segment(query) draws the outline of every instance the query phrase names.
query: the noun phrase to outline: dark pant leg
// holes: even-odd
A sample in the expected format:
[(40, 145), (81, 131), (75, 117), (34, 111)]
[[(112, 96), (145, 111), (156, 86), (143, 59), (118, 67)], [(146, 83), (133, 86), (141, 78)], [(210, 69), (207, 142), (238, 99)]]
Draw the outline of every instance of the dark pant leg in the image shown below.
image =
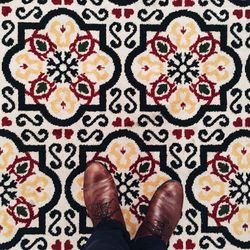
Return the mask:
[(133, 241), (132, 244), (132, 249), (135, 250), (166, 250), (167, 248), (166, 244), (159, 238), (161, 237), (153, 236), (146, 236), (148, 237), (139, 238)]
[(88, 241), (83, 249), (86, 250), (129, 250), (130, 238), (129, 233), (127, 232), (125, 227), (120, 223), (114, 220), (110, 220), (102, 222), (101, 223), (97, 225)]

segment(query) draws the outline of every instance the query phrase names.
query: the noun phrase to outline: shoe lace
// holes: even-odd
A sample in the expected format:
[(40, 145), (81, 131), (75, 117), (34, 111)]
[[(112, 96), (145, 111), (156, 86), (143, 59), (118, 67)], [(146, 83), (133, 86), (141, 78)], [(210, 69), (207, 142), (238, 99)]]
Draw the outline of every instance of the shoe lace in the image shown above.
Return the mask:
[(113, 202), (113, 198), (112, 200), (105, 202), (99, 202), (95, 204), (93, 215), (93, 219), (97, 221), (106, 220), (110, 219), (112, 216), (117, 210), (111, 210), (111, 203)]
[(155, 219), (154, 223), (152, 223), (149, 221), (146, 222), (146, 227), (152, 234), (160, 236), (164, 236), (166, 231), (166, 228), (169, 223), (166, 221), (164, 222), (156, 220)]

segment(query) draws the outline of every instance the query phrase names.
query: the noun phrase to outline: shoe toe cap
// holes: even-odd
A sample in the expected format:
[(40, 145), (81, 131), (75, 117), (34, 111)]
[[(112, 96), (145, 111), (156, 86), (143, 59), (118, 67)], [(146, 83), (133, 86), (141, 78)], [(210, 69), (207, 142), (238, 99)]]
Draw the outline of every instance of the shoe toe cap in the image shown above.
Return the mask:
[(97, 162), (91, 162), (87, 167), (84, 174), (84, 186), (85, 188), (90, 185), (92, 185), (99, 182), (104, 180), (110, 177), (110, 175), (109, 173), (106, 169), (101, 163)]
[(165, 192), (167, 192), (170, 196), (183, 195), (183, 189), (181, 183), (177, 181), (172, 180), (168, 182), (167, 182), (165, 186), (164, 187)]
[(177, 181), (172, 180), (165, 182), (158, 190), (158, 195), (157, 195), (162, 201), (163, 202), (170, 203), (174, 203), (182, 205), (183, 201), (183, 188), (181, 184)]

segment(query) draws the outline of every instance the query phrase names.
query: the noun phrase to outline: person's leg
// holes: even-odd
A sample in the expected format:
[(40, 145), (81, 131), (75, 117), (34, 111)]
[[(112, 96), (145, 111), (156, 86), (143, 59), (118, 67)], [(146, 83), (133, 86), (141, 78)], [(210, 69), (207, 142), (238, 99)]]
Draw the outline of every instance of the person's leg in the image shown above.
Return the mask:
[(113, 180), (111, 175), (100, 162), (92, 162), (85, 171), (84, 178), (84, 196), (85, 204), (87, 211), (88, 215), (92, 221), (94, 229), (94, 231), (92, 235), (88, 241), (84, 249), (89, 250), (109, 250), (113, 249), (120, 250), (127, 250), (129, 249), (128, 245), (130, 240), (128, 232), (127, 232), (123, 216), (120, 208), (116, 186)]
[(120, 223), (114, 220), (107, 220), (109, 221), (104, 221), (98, 224), (96, 228), (94, 230), (91, 236), (83, 249), (86, 250), (129, 250), (130, 238), (130, 236), (125, 227)]
[(135, 238), (133, 244), (133, 249), (138, 250), (166, 250), (166, 244), (168, 243), (171, 236), (181, 217), (182, 212), (183, 200), (183, 190), (181, 185), (179, 182), (170, 180), (166, 182), (161, 186), (158, 189), (153, 196), (150, 202), (147, 214), (138, 230)]
[(132, 245), (131, 249), (134, 250), (166, 250), (166, 243), (163, 241), (162, 241), (160, 237), (156, 236), (145, 236), (147, 237), (139, 238), (135, 239), (132, 243)]

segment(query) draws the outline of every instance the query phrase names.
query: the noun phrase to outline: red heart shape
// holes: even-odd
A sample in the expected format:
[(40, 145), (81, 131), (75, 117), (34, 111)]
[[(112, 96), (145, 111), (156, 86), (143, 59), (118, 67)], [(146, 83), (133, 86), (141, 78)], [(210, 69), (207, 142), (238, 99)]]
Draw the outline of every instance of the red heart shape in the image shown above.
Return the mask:
[(239, 9), (237, 9), (233, 11), (233, 15), (234, 15), (239, 19), (241, 19), (243, 16), (243, 10)]
[(73, 246), (70, 242), (70, 240), (67, 240), (64, 244), (64, 250), (72, 250), (73, 248)]
[(233, 122), (233, 125), (236, 127), (242, 127), (243, 125), (242, 119), (239, 117)]
[(66, 139), (71, 139), (71, 138), (74, 133), (75, 132), (71, 129), (65, 129), (65, 134), (64, 134)]
[(2, 120), (2, 124), (3, 128), (5, 126), (11, 126), (12, 125), (12, 121), (7, 117), (3, 117)]
[(247, 118), (246, 118), (245, 122), (245, 126), (248, 127), (250, 127), (250, 117), (249, 117)]
[(64, 0), (65, 5), (71, 5), (72, 4), (74, 0)]
[(118, 127), (122, 126), (122, 121), (120, 117), (117, 117), (116, 120), (113, 121), (112, 124), (114, 127)]
[(185, 137), (186, 139), (190, 139), (194, 134), (194, 130), (190, 129), (186, 129), (185, 132)]
[(56, 139), (60, 139), (62, 136), (62, 129), (54, 129), (52, 133), (56, 138)]
[(131, 127), (135, 124), (134, 123), (128, 116), (124, 121), (124, 125), (127, 127)]
[(56, 5), (62, 4), (62, 0), (52, 0), (52, 3)]
[(196, 244), (191, 241), (193, 240), (189, 239), (186, 241), (186, 249), (191, 250), (193, 250), (195, 248)]
[(249, 9), (245, 11), (245, 15), (247, 19), (250, 19), (250, 9)]
[(182, 6), (182, 0), (174, 0), (173, 3), (174, 6)]
[(192, 0), (186, 0), (185, 2), (185, 6), (189, 6), (190, 7), (195, 5), (195, 2)]
[(126, 18), (130, 18), (130, 16), (134, 14), (134, 10), (132, 9), (124, 9), (124, 15)]
[(50, 247), (52, 247), (52, 250), (63, 250), (61, 248), (62, 244), (61, 246), (61, 241), (60, 240), (56, 240), (55, 244), (54, 244)]
[(8, 6), (3, 6), (2, 9), (2, 15), (6, 17), (7, 16), (12, 12), (12, 8)]
[(182, 138), (182, 130), (180, 129), (176, 129), (174, 130), (173, 130), (172, 134), (178, 139)]
[(177, 250), (178, 248), (178, 250), (182, 249), (181, 250), (183, 249), (183, 244), (182, 240), (178, 239), (177, 242), (172, 246)]
[(113, 8), (112, 13), (118, 20), (120, 18), (122, 13), (121, 14), (121, 9), (114, 9)]

